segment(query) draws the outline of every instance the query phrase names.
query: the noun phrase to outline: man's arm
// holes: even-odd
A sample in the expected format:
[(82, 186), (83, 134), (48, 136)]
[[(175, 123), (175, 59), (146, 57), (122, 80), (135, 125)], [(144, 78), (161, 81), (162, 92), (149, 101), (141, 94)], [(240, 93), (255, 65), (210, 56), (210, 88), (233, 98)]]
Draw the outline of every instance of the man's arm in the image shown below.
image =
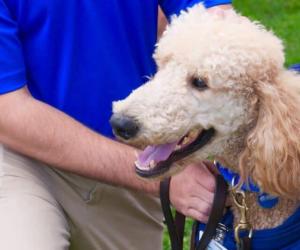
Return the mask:
[[(167, 25), (168, 21), (161, 8), (159, 6), (158, 11), (158, 30), (157, 35), (158, 39), (160, 38)], [(223, 5), (219, 5), (212, 7), (211, 6), (208, 10), (209, 12), (214, 13), (217, 11), (221, 10), (233, 10), (233, 8), (232, 4), (221, 4)]]
[(220, 15), (224, 15), (224, 13), (222, 13), (222, 12), (230, 10), (233, 10), (233, 6), (230, 4), (226, 4), (222, 5), (218, 5), (210, 8), (207, 10), (211, 13), (215, 13), (219, 14), (220, 11)]
[(64, 170), (68, 171), (99, 180), (116, 185), (135, 189), (145, 191), (152, 194), (158, 194), (158, 182), (146, 182), (136, 177), (134, 172), (133, 165), (135, 157), (134, 149), (128, 146), (106, 138), (92, 131), (70, 117), (48, 105), (34, 99), (29, 93), (26, 88), (25, 88), (6, 94), (0, 96), (0, 142), (8, 146), (17, 151)]
[[(92, 131), (65, 114), (46, 104), (34, 99), (29, 93), (25, 87), (16, 91), (2, 95), (0, 95), (0, 142), (16, 151), (32, 157), (61, 169), (105, 182), (111, 184), (145, 192), (158, 196), (159, 190), (159, 182), (142, 180), (136, 176), (134, 169), (135, 153), (135, 149), (104, 137)], [(212, 202), (215, 183), (213, 175), (207, 169), (205, 165), (192, 165), (184, 170), (179, 174), (172, 178), (170, 190), (170, 200), (177, 210), (195, 219), (206, 222), (208, 217)]]
[(195, 5), (196, 4), (202, 3), (206, 8), (211, 9), (213, 8), (224, 9), (232, 8), (231, 4), (233, 0), (158, 0), (159, 4), (164, 13), (170, 21), (170, 17), (175, 14), (175, 15), (179, 15), (181, 11), (191, 7)]
[(223, 5), (219, 5), (209, 8), (209, 10), (216, 9), (221, 9), (226, 10), (233, 9), (232, 4), (225, 4)]

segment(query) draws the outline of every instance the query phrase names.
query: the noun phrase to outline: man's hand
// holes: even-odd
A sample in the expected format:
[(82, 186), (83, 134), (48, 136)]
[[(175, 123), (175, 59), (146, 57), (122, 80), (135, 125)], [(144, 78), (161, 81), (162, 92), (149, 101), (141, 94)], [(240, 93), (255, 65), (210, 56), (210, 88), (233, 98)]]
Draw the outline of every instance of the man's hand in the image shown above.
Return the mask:
[(220, 5), (213, 7), (209, 8), (208, 11), (211, 14), (219, 17), (220, 18), (225, 18), (227, 16), (233, 16), (237, 17), (242, 21), (249, 21), (248, 18), (245, 17), (240, 15), (236, 12), (231, 4), (227, 4), (225, 5)]
[(231, 10), (233, 10), (233, 8), (231, 4), (226, 4), (224, 5), (220, 5), (213, 7), (209, 8), (208, 11), (208, 12), (213, 13), (224, 13), (224, 11)]
[(214, 196), (214, 192), (216, 184), (214, 175), (210, 172), (207, 166), (203, 162), (198, 164), (193, 164), (185, 168), (182, 172), (177, 175), (172, 177), (170, 185), (170, 200), (173, 206), (180, 212), (187, 216), (202, 222), (207, 222), (212, 206)]

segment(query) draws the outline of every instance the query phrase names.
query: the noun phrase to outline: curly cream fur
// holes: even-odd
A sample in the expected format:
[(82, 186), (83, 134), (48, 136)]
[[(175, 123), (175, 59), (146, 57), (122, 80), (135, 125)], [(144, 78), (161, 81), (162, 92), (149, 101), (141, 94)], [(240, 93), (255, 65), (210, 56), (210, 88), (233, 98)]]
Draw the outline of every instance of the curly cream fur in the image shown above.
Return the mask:
[(246, 140), (246, 148), (240, 159), (240, 171), (245, 177), (251, 174), (263, 189), (267, 192), (292, 198), (298, 198), (300, 195), (300, 109), (300, 84), (299, 77), (291, 72), (281, 72), (273, 83), (257, 82), (254, 87), (259, 98), (259, 114), (256, 126), (249, 134)]
[[(140, 125), (140, 131), (137, 136), (125, 142), (140, 147), (150, 144), (162, 144), (177, 141), (191, 129), (205, 129), (213, 127), (216, 131), (214, 138), (200, 150), (177, 165), (185, 165), (192, 161), (199, 161), (211, 156), (240, 173), (246, 180), (249, 175), (267, 192), (280, 196), (280, 204), (273, 209), (267, 210), (259, 208), (253, 196), (249, 194), (251, 221), (255, 228), (269, 228), (279, 224), (292, 213), (298, 205), (300, 189), (300, 76), (284, 69), (284, 57), (282, 41), (260, 24), (242, 18), (233, 12), (224, 17), (208, 14), (202, 5), (198, 5), (174, 18), (171, 24), (164, 33), (158, 44), (154, 57), (158, 65), (158, 71), (155, 76), (125, 99), (114, 103), (114, 112), (131, 117)], [(200, 92), (191, 85), (191, 78), (206, 78), (209, 89)]]

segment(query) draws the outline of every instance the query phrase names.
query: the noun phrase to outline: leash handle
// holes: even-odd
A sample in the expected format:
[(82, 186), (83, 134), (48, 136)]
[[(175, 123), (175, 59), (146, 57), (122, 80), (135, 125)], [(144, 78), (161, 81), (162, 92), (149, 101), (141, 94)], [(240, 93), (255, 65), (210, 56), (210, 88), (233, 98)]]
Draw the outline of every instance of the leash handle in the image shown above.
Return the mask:
[(198, 250), (205, 250), (216, 233), (216, 229), (223, 216), (223, 212), (225, 207), (227, 192), (228, 186), (226, 182), (221, 175), (217, 175), (216, 178), (216, 186), (213, 203), (211, 212), (209, 218), (202, 236), (200, 241), (196, 247), (195, 249)]
[(185, 216), (180, 213), (179, 214), (176, 210), (176, 214), (175, 221), (176, 219), (178, 225), (175, 224), (170, 205), (169, 193), (171, 177), (166, 179), (160, 182), (160, 199), (163, 212), (168, 230), (169, 235), (171, 243), (171, 249), (174, 250), (182, 250), (183, 248), (183, 237), (185, 220)]
[[(170, 182), (171, 178), (167, 178), (160, 183), (160, 197), (162, 208), (170, 237), (171, 245), (172, 250), (183, 250), (183, 236), (184, 230), (185, 216), (177, 212), (175, 222), (174, 220), (170, 206), (169, 194)], [(200, 241), (196, 247), (192, 247), (191, 249), (200, 250), (206, 249), (209, 243), (214, 236), (219, 222), (222, 218), (226, 200), (227, 188), (227, 184), (221, 175), (216, 175), (216, 188), (213, 202), (212, 211), (209, 217), (209, 219), (204, 232)], [(191, 244), (195, 244), (194, 240)]]

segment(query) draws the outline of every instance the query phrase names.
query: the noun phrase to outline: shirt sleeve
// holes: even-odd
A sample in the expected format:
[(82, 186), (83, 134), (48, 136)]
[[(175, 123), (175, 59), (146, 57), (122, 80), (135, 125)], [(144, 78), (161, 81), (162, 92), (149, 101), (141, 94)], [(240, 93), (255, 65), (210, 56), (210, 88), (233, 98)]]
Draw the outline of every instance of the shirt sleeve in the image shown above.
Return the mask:
[(184, 10), (194, 5), (195, 4), (200, 3), (202, 2), (206, 8), (214, 7), (215, 6), (225, 4), (231, 4), (232, 2), (232, 0), (159, 0), (159, 3), (166, 16), (170, 17), (170, 16), (175, 14), (178, 15), (182, 9), (183, 10)]
[(18, 31), (17, 24), (12, 18), (8, 9), (3, 0), (0, 0), (0, 94), (2, 94), (13, 91), (20, 88), (24, 86), (26, 82), (26, 77), (24, 61), (22, 51), (22, 46), (20, 41), (18, 37)]

